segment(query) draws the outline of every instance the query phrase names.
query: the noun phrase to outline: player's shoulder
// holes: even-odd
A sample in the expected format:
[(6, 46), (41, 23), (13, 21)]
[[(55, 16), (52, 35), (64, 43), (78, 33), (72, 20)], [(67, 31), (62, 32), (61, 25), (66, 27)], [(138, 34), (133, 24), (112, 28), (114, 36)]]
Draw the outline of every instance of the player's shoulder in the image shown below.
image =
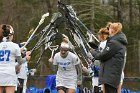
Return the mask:
[(69, 52), (69, 55), (72, 57), (77, 57), (77, 55), (71, 52)]
[(59, 52), (54, 55), (55, 57), (60, 56), (60, 52)]
[(13, 42), (9, 42), (10, 46), (15, 48), (18, 49), (20, 48), (18, 44)]
[(12, 45), (18, 47), (20, 46), (16, 43), (12, 42), (11, 42)]

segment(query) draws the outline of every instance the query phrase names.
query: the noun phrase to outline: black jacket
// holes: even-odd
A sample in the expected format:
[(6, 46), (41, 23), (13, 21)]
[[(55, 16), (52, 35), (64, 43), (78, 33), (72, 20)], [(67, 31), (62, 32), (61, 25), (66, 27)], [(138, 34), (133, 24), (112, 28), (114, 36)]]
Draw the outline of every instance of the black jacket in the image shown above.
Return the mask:
[(120, 83), (121, 74), (124, 66), (125, 65), (124, 62), (126, 50), (127, 41), (126, 37), (124, 33), (121, 32), (112, 37), (108, 39), (106, 45), (105, 49), (101, 52), (97, 50), (93, 51), (93, 55), (96, 60), (100, 60), (101, 62), (101, 64), (99, 76), (99, 82), (102, 84), (108, 84), (116, 88), (117, 88)]

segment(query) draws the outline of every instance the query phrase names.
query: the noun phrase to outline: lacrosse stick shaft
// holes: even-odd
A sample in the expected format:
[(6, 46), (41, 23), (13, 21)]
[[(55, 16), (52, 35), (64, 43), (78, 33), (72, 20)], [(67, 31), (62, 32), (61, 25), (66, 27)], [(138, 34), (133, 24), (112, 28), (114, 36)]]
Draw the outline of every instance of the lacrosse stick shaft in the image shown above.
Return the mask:
[(53, 55), (55, 50), (52, 50), (51, 58), (53, 58)]
[(99, 41), (95, 35), (93, 34), (92, 33), (83, 23), (78, 19), (80, 18), (75, 17), (76, 20), (88, 31), (98, 43)]
[[(53, 40), (50, 39), (53, 35), (53, 33), (51, 34), (53, 28), (51, 27), (49, 27), (43, 34), (40, 39), (32, 49), (31, 52), (32, 52), (37, 49), (41, 47), (41, 46), (45, 44), (45, 51), (48, 47), (48, 43), (50, 45)], [(44, 36), (47, 31), (48, 31), (47, 36), (45, 38)], [(45, 40), (48, 38), (49, 38), (47, 41)], [(49, 28), (49, 32), (48, 30)], [(48, 37), (50, 36), (50, 38)], [(49, 26), (50, 26), (50, 25), (49, 24)], [(43, 37), (44, 37), (44, 38), (43, 39)], [(49, 36), (48, 36), (48, 35), (49, 35)]]
[(94, 34), (92, 34), (92, 33), (79, 19), (76, 15), (76, 14), (72, 7), (69, 7), (61, 2), (62, 1), (58, 1), (58, 5), (62, 7), (63, 7), (63, 9), (67, 11), (64, 11), (68, 13), (68, 17), (69, 15), (71, 19), (76, 20), (90, 33), (91, 34), (93, 35), (92, 36), (98, 43), (99, 41)]
[(23, 47), (23, 48), (26, 47), (26, 46), (30, 41), (33, 36), (39, 27), (41, 25), (38, 25), (34, 31), (29, 38), (26, 43)]
[(49, 13), (47, 13), (43, 15), (38, 25), (33, 32), (29, 38), (26, 43), (22, 48), (25, 48), (30, 41), (37, 30), (44, 21), (45, 19), (45, 17), (49, 16)]
[[(55, 24), (58, 19), (62, 16), (61, 13), (57, 12), (59, 13), (55, 13), (51, 19), (50, 24), (43, 30), (43, 34), (39, 40), (36, 44), (34, 48), (31, 50), (33, 51), (38, 48), (44, 44), (45, 44), (45, 49), (45, 51), (48, 47), (47, 45), (46, 47), (47, 44), (46, 43), (48, 43), (52, 41), (54, 41), (49, 39), (50, 40), (46, 41), (45, 40), (47, 39), (46, 37), (50, 37), (49, 36), (51, 35), (49, 34), (53, 34), (52, 31), (52, 30), (56, 29), (56, 25)], [(46, 38), (42, 38), (45, 36), (45, 35), (47, 36), (45, 37)], [(48, 31), (47, 35), (46, 34), (47, 31)], [(44, 41), (45, 41), (45, 43), (43, 43)]]
[(38, 68), (36, 67), (38, 66), (43, 55), (45, 50), (43, 50), (41, 54), (34, 67), (34, 68)]

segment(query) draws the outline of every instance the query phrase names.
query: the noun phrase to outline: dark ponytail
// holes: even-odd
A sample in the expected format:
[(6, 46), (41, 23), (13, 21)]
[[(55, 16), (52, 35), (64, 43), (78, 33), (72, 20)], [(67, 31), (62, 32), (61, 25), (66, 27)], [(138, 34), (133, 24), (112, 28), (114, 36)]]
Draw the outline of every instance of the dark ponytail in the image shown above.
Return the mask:
[(5, 23), (2, 27), (3, 31), (3, 37), (8, 37), (10, 33), (10, 29)]

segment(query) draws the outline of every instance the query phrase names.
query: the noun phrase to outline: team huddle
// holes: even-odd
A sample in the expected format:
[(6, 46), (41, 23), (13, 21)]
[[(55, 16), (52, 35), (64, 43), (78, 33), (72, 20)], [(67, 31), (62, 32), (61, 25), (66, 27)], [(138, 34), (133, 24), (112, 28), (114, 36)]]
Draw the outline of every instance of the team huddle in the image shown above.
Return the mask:
[[(109, 22), (106, 27), (101, 28), (97, 34), (97, 36), (100, 42), (98, 46), (98, 48), (91, 48), (90, 52), (92, 57), (88, 57), (90, 65), (86, 70), (80, 59), (77, 55), (71, 51), (71, 47), (69, 39), (65, 37), (64, 38), (60, 45), (60, 51), (54, 55), (50, 60), (49, 58), (49, 62), (53, 64), (53, 68), (56, 73), (56, 85), (58, 93), (75, 93), (76, 91), (77, 86), (81, 86), (82, 84), (82, 71), (84, 71), (92, 75), (92, 81), (93, 93), (100, 93), (99, 90), (99, 85), (101, 88), (103, 93), (121, 93), (121, 86), (123, 82), (124, 74), (123, 70), (124, 70), (126, 59), (127, 49), (126, 51), (127, 39), (125, 35), (122, 31), (122, 24), (118, 22), (113, 22), (115, 23)], [(1, 24), (3, 25), (0, 25), (0, 76), (0, 93), (4, 93), (3, 92), (4, 89), (6, 93), (26, 93), (27, 72), (28, 72), (27, 63), (30, 59), (31, 58), (30, 53), (30, 51), (26, 51), (20, 45), (13, 42), (12, 42), (14, 34), (13, 26), (5, 24)], [(20, 56), (24, 53), (24, 57)]]

